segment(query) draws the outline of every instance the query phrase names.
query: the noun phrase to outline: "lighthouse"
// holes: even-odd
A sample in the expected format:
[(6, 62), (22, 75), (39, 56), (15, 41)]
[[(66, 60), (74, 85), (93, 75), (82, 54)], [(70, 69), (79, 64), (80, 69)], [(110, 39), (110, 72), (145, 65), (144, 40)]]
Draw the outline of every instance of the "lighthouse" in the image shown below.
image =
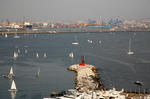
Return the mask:
[(81, 61), (80, 66), (85, 66), (84, 60), (84, 56), (81, 56), (81, 59), (82, 63)]

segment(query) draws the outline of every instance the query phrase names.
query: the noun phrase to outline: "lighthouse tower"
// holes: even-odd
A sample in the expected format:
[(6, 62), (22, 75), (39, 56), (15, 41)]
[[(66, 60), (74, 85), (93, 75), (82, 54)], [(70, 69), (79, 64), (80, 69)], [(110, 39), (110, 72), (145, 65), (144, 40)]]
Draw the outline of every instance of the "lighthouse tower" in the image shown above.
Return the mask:
[(81, 61), (80, 66), (85, 66), (84, 60), (84, 56), (81, 56), (82, 63)]

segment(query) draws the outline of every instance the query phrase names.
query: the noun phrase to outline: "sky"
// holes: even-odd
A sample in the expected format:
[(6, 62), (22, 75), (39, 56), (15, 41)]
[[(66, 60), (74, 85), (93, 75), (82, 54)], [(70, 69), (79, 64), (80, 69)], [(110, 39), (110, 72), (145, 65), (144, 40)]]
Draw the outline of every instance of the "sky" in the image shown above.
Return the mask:
[(117, 17), (117, 16), (126, 18), (127, 19), (133, 19), (150, 18), (150, 0), (0, 0), (0, 20), (7, 20), (5, 19), (17, 21), (18, 20), (31, 20), (52, 21), (75, 21), (80, 20), (95, 19), (106, 18)]

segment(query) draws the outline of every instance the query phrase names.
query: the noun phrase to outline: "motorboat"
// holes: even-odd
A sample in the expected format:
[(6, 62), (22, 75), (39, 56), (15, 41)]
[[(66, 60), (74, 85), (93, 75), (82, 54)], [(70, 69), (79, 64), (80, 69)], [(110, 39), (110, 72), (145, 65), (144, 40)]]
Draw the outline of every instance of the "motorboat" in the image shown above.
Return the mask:
[(134, 84), (141, 86), (145, 85), (142, 83), (144, 82), (139, 81), (135, 81)]

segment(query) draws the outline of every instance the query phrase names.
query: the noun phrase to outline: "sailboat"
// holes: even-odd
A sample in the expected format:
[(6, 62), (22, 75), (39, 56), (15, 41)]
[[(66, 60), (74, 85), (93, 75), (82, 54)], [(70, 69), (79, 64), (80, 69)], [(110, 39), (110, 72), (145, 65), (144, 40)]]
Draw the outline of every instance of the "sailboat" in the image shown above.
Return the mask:
[(99, 43), (100, 44), (103, 42), (100, 40)]
[(40, 68), (39, 68), (37, 73), (35, 75), (38, 79), (40, 76)]
[(69, 57), (74, 58), (74, 55), (72, 51), (69, 55)]
[(18, 48), (18, 53), (20, 53), (20, 50)]
[(80, 43), (76, 42), (72, 42), (72, 45), (78, 45)]
[(77, 37), (75, 35), (75, 41), (71, 43), (73, 44), (71, 45), (78, 45), (79, 43), (77, 41)]
[(25, 54), (28, 53), (27, 49), (25, 49)]
[(16, 85), (14, 80), (13, 79), (11, 86), (11, 88), (7, 91), (13, 92), (17, 92), (17, 90)]
[(5, 34), (5, 38), (9, 37), (7, 36), (9, 35)]
[(20, 35), (19, 37), (16, 33), (14, 36), (14, 38), (20, 38)]
[(47, 54), (45, 52), (43, 57), (46, 58), (47, 56)]
[(16, 59), (18, 57), (18, 53), (16, 52), (14, 52), (14, 56), (12, 56)]
[(8, 75), (8, 79), (9, 77), (11, 79), (14, 75), (13, 70), (12, 66)]
[(36, 58), (39, 58), (39, 54), (37, 52), (36, 54)]
[(129, 41), (129, 49), (128, 53), (129, 55), (133, 55), (134, 53), (135, 52), (131, 51), (131, 38)]
[(92, 40), (88, 40), (87, 39), (88, 43), (92, 43)]

